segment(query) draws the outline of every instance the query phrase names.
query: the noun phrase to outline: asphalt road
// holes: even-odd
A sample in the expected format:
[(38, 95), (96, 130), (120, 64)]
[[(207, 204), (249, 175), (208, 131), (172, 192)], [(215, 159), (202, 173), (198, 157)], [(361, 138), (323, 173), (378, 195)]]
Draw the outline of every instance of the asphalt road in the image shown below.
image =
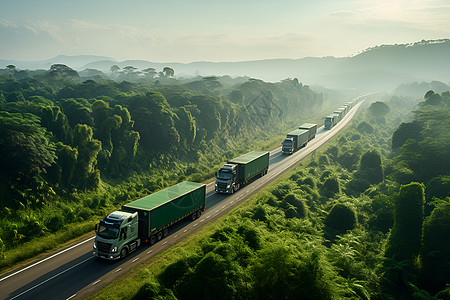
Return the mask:
[(82, 299), (96, 292), (141, 263), (164, 251), (205, 224), (215, 220), (237, 206), (250, 196), (292, 168), (301, 160), (317, 149), (338, 132), (351, 120), (361, 103), (361, 101), (350, 111), (342, 121), (331, 130), (324, 130), (323, 126), (318, 129), (316, 137), (303, 148), (292, 155), (286, 156), (281, 154), (281, 147), (272, 151), (270, 155), (270, 164), (268, 174), (251, 182), (232, 195), (214, 194), (214, 183), (207, 184), (206, 210), (198, 220), (181, 222), (171, 229), (170, 235), (152, 246), (143, 246), (129, 256), (122, 260), (113, 262), (101, 260), (92, 256), (92, 249), (94, 236), (11, 272), (0, 277), (0, 299)]

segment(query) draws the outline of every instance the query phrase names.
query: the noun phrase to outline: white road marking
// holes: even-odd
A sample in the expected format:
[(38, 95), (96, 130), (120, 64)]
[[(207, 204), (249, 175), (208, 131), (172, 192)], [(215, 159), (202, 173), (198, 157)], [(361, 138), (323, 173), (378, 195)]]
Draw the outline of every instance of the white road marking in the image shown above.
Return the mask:
[(116, 270), (115, 273), (119, 272), (122, 268), (120, 268)]
[(95, 257), (93, 256), (92, 256), (81, 262), (59, 273), (44, 281), (34, 286), (27, 290), (12, 298), (9, 300), (12, 300), (19, 297), (28, 292), (38, 287), (55, 278), (72, 269), (93, 258)]
[(195, 227), (199, 224), (197, 223), (192, 226)]
[(184, 232), (187, 232), (187, 229), (185, 229)]
[(221, 210), (216, 210), (215, 213), (217, 213)]
[(162, 245), (164, 245), (168, 243), (168, 241), (165, 241), (165, 243), (164, 241)]
[(24, 271), (37, 265), (48, 260), (57, 256), (76, 247), (89, 241), (95, 238), (95, 236), (84, 241), (70, 247), (49, 257), (44, 259), (29, 266), (16, 272), (5, 277), (0, 279), (0, 282), (19, 273)]
[(98, 280), (91, 285), (95, 285), (101, 281), (102, 280)]
[(203, 219), (199, 222), (204, 222), (204, 219)]
[(134, 262), (136, 261), (139, 260), (139, 257), (138, 257), (131, 262)]
[(68, 300), (76, 296), (76, 294), (73, 295), (66, 299), (67, 300)]
[(231, 204), (235, 201), (231, 201), (230, 204)]
[(210, 218), (210, 216), (207, 216), (207, 218)]
[(153, 251), (151, 250), (146, 253), (149, 254)]
[(174, 238), (177, 238), (178, 235), (175, 235)]

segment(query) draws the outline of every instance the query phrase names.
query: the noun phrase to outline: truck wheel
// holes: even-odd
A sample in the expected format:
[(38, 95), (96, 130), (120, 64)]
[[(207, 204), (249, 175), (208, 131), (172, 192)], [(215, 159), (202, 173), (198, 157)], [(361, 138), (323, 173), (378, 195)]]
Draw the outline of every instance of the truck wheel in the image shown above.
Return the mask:
[(122, 259), (126, 257), (128, 252), (126, 248), (125, 247), (121, 250), (120, 257), (121, 259), (122, 257)]
[(196, 213), (194, 213), (191, 215), (192, 220), (193, 222), (196, 218)]
[(236, 191), (239, 190), (240, 186), (239, 182), (236, 186)]
[(160, 232), (157, 234), (157, 238), (159, 242), (162, 238), (162, 232)]
[(197, 218), (200, 218), (202, 213), (201, 210), (198, 210), (197, 213)]
[(164, 229), (163, 235), (165, 236), (163, 237), (167, 237), (169, 233), (169, 231), (166, 227), (166, 229)]
[(156, 241), (156, 236), (154, 235), (152, 236), (151, 236), (150, 240), (150, 244), (153, 245)]

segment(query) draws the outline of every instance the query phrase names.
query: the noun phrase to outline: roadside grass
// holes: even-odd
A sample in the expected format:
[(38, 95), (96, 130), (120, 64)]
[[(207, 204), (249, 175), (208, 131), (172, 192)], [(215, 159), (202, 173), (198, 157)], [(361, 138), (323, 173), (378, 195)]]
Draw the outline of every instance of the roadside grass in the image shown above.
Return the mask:
[(20, 266), (30, 262), (30, 258), (34, 260), (43, 256), (54, 250), (62, 248), (74, 242), (74, 240), (82, 236), (84, 237), (91, 233), (98, 220), (90, 220), (80, 223), (67, 225), (64, 229), (51, 235), (45, 236), (32, 240), (21, 245), (16, 248), (4, 252), (4, 258), (0, 262), (0, 269), (2, 274), (11, 270), (10, 266), (19, 267), (18, 263), (20, 262)]

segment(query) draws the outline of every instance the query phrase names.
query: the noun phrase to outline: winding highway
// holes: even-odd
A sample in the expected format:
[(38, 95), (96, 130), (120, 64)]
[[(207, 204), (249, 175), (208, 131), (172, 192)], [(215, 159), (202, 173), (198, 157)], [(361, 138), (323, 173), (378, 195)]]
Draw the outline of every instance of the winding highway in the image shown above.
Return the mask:
[(213, 182), (207, 185), (206, 210), (200, 218), (191, 222), (182, 222), (172, 229), (170, 235), (152, 246), (143, 246), (123, 260), (111, 262), (98, 259), (92, 255), (94, 232), (89, 238), (20, 268), (0, 276), (0, 299), (82, 299), (98, 291), (139, 264), (166, 250), (205, 224), (213, 221), (224, 215), (281, 175), (294, 167), (299, 162), (321, 146), (348, 124), (355, 114), (361, 104), (359, 101), (340, 123), (330, 130), (324, 130), (323, 126), (318, 129), (316, 138), (309, 142), (304, 148), (289, 156), (281, 155), (281, 147), (270, 152), (270, 164), (268, 174), (248, 184), (232, 195), (215, 194)]

